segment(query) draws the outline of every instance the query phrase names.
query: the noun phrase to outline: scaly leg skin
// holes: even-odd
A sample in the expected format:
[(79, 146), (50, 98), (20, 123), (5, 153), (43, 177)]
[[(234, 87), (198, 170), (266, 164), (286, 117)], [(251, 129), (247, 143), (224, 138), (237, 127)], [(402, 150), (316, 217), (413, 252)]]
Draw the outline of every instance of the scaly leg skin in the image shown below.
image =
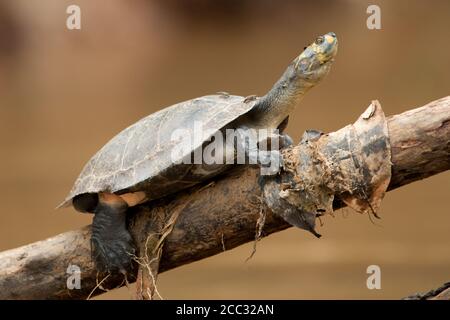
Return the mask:
[(289, 135), (285, 134), (281, 134), (280, 136), (279, 134), (280, 144), (280, 149), (286, 148), (287, 147), (293, 145), (293, 140)]
[(285, 134), (280, 134), (276, 132), (272, 132), (267, 136), (263, 136), (259, 137), (258, 144), (259, 149), (262, 150), (280, 150), (292, 145), (293, 144), (293, 140), (289, 135)]
[(131, 257), (135, 252), (133, 240), (126, 227), (126, 213), (129, 205), (120, 197), (114, 194), (100, 193), (98, 203), (94, 211), (95, 215), (93, 219), (91, 245), (93, 258), (97, 269), (101, 272), (121, 273), (125, 274), (132, 268), (132, 261)]
[[(259, 164), (261, 167), (261, 175), (276, 175), (283, 165), (283, 160), (279, 150), (293, 144), (293, 140), (286, 134), (280, 135), (276, 133), (272, 133), (271, 135), (264, 137), (258, 140), (256, 133), (256, 131), (243, 126), (237, 130), (238, 142), (238, 147), (244, 150), (250, 164)], [(275, 146), (276, 150), (273, 150), (271, 141), (277, 141), (274, 139), (278, 139), (278, 146)], [(261, 146), (265, 146), (264, 150)]]
[[(259, 160), (262, 165), (261, 170), (261, 175), (265, 175), (272, 176), (278, 174), (281, 167), (283, 167), (283, 159), (281, 154), (279, 150), (287, 147), (293, 144), (293, 140), (289, 135), (285, 134), (272, 133), (269, 137), (264, 138), (258, 142), (258, 146), (261, 146), (261, 144), (270, 145), (270, 151), (264, 151), (259, 148), (260, 152), (260, 160)], [(277, 141), (274, 139), (278, 139), (278, 149), (273, 150), (271, 141)]]

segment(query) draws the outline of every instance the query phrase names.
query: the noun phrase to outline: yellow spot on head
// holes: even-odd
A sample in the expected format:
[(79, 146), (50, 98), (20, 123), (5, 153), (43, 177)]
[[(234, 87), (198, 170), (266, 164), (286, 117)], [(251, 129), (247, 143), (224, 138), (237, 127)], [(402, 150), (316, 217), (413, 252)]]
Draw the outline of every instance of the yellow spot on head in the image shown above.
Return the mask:
[(330, 44), (332, 44), (334, 42), (334, 38), (333, 37), (329, 35), (325, 35), (325, 41)]

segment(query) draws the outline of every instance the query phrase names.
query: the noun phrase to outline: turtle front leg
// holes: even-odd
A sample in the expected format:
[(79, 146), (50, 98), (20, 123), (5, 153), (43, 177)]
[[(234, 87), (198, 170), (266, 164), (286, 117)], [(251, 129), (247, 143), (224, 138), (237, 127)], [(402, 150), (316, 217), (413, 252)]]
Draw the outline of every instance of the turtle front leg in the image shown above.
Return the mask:
[[(261, 176), (270, 176), (278, 174), (281, 167), (283, 167), (284, 160), (280, 152), (280, 150), (289, 146), (293, 144), (293, 140), (289, 135), (285, 134), (280, 134), (273, 132), (268, 137), (263, 137), (258, 141), (259, 159), (259, 163), (261, 163)], [(275, 141), (275, 145), (273, 144)]]
[(101, 272), (121, 273), (125, 274), (132, 268), (132, 256), (135, 252), (133, 240), (126, 227), (126, 215), (128, 207), (127, 202), (117, 195), (109, 193), (100, 193), (98, 197), (98, 202), (94, 211), (95, 215), (93, 221), (92, 228), (91, 247), (93, 259), (97, 269)]
[(293, 139), (287, 134), (281, 134), (279, 135), (278, 135), (280, 143), (280, 149), (286, 148), (287, 147), (293, 145)]
[[(249, 164), (259, 164), (261, 167), (261, 175), (274, 175), (278, 173), (283, 164), (283, 159), (280, 153), (279, 149), (292, 145), (293, 141), (288, 135), (282, 134), (272, 133), (263, 137), (258, 137), (257, 131), (243, 126), (237, 129), (238, 145), (238, 155), (240, 150), (244, 150), (246, 156), (248, 160)], [(276, 141), (276, 145), (272, 145), (272, 141)]]

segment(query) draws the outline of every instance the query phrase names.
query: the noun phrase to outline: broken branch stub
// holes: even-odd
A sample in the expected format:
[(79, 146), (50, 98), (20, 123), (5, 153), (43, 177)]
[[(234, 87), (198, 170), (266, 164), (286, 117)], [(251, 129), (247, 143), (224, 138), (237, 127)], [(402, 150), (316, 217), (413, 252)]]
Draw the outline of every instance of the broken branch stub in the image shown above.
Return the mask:
[(272, 212), (280, 216), (290, 224), (309, 231), (320, 237), (315, 230), (315, 221), (318, 216), (333, 213), (333, 202), (336, 197), (358, 212), (363, 213), (376, 214), (390, 181), (391, 175), (391, 157), (387, 122), (381, 107), (378, 101), (373, 101), (355, 123), (330, 134), (326, 134), (313, 130), (306, 131), (299, 145), (284, 150), (283, 157), (285, 161), (283, 170), (278, 177), (259, 177), (263, 187), (265, 201)]

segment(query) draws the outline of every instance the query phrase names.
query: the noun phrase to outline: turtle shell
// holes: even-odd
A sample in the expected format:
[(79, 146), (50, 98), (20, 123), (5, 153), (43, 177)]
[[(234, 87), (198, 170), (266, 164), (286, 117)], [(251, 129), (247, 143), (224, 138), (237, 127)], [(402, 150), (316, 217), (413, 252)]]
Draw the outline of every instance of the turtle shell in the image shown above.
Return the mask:
[[(75, 196), (86, 193), (110, 192), (118, 194), (137, 191), (145, 191), (149, 200), (158, 198), (195, 184), (207, 178), (211, 173), (204, 173), (200, 170), (193, 171), (193, 167), (199, 165), (183, 164), (182, 160), (211, 139), (214, 134), (241, 116), (247, 113), (256, 103), (258, 99), (246, 100), (242, 97), (225, 94), (216, 94), (197, 98), (179, 103), (161, 110), (142, 119), (120, 132), (98, 151), (87, 163), (83, 169), (70, 192), (60, 207), (72, 204), (72, 200)], [(202, 137), (189, 142), (185, 139), (173, 139), (173, 132), (179, 128), (194, 138), (194, 131), (200, 122), (202, 126)], [(173, 152), (174, 148), (181, 151), (174, 156)]]

